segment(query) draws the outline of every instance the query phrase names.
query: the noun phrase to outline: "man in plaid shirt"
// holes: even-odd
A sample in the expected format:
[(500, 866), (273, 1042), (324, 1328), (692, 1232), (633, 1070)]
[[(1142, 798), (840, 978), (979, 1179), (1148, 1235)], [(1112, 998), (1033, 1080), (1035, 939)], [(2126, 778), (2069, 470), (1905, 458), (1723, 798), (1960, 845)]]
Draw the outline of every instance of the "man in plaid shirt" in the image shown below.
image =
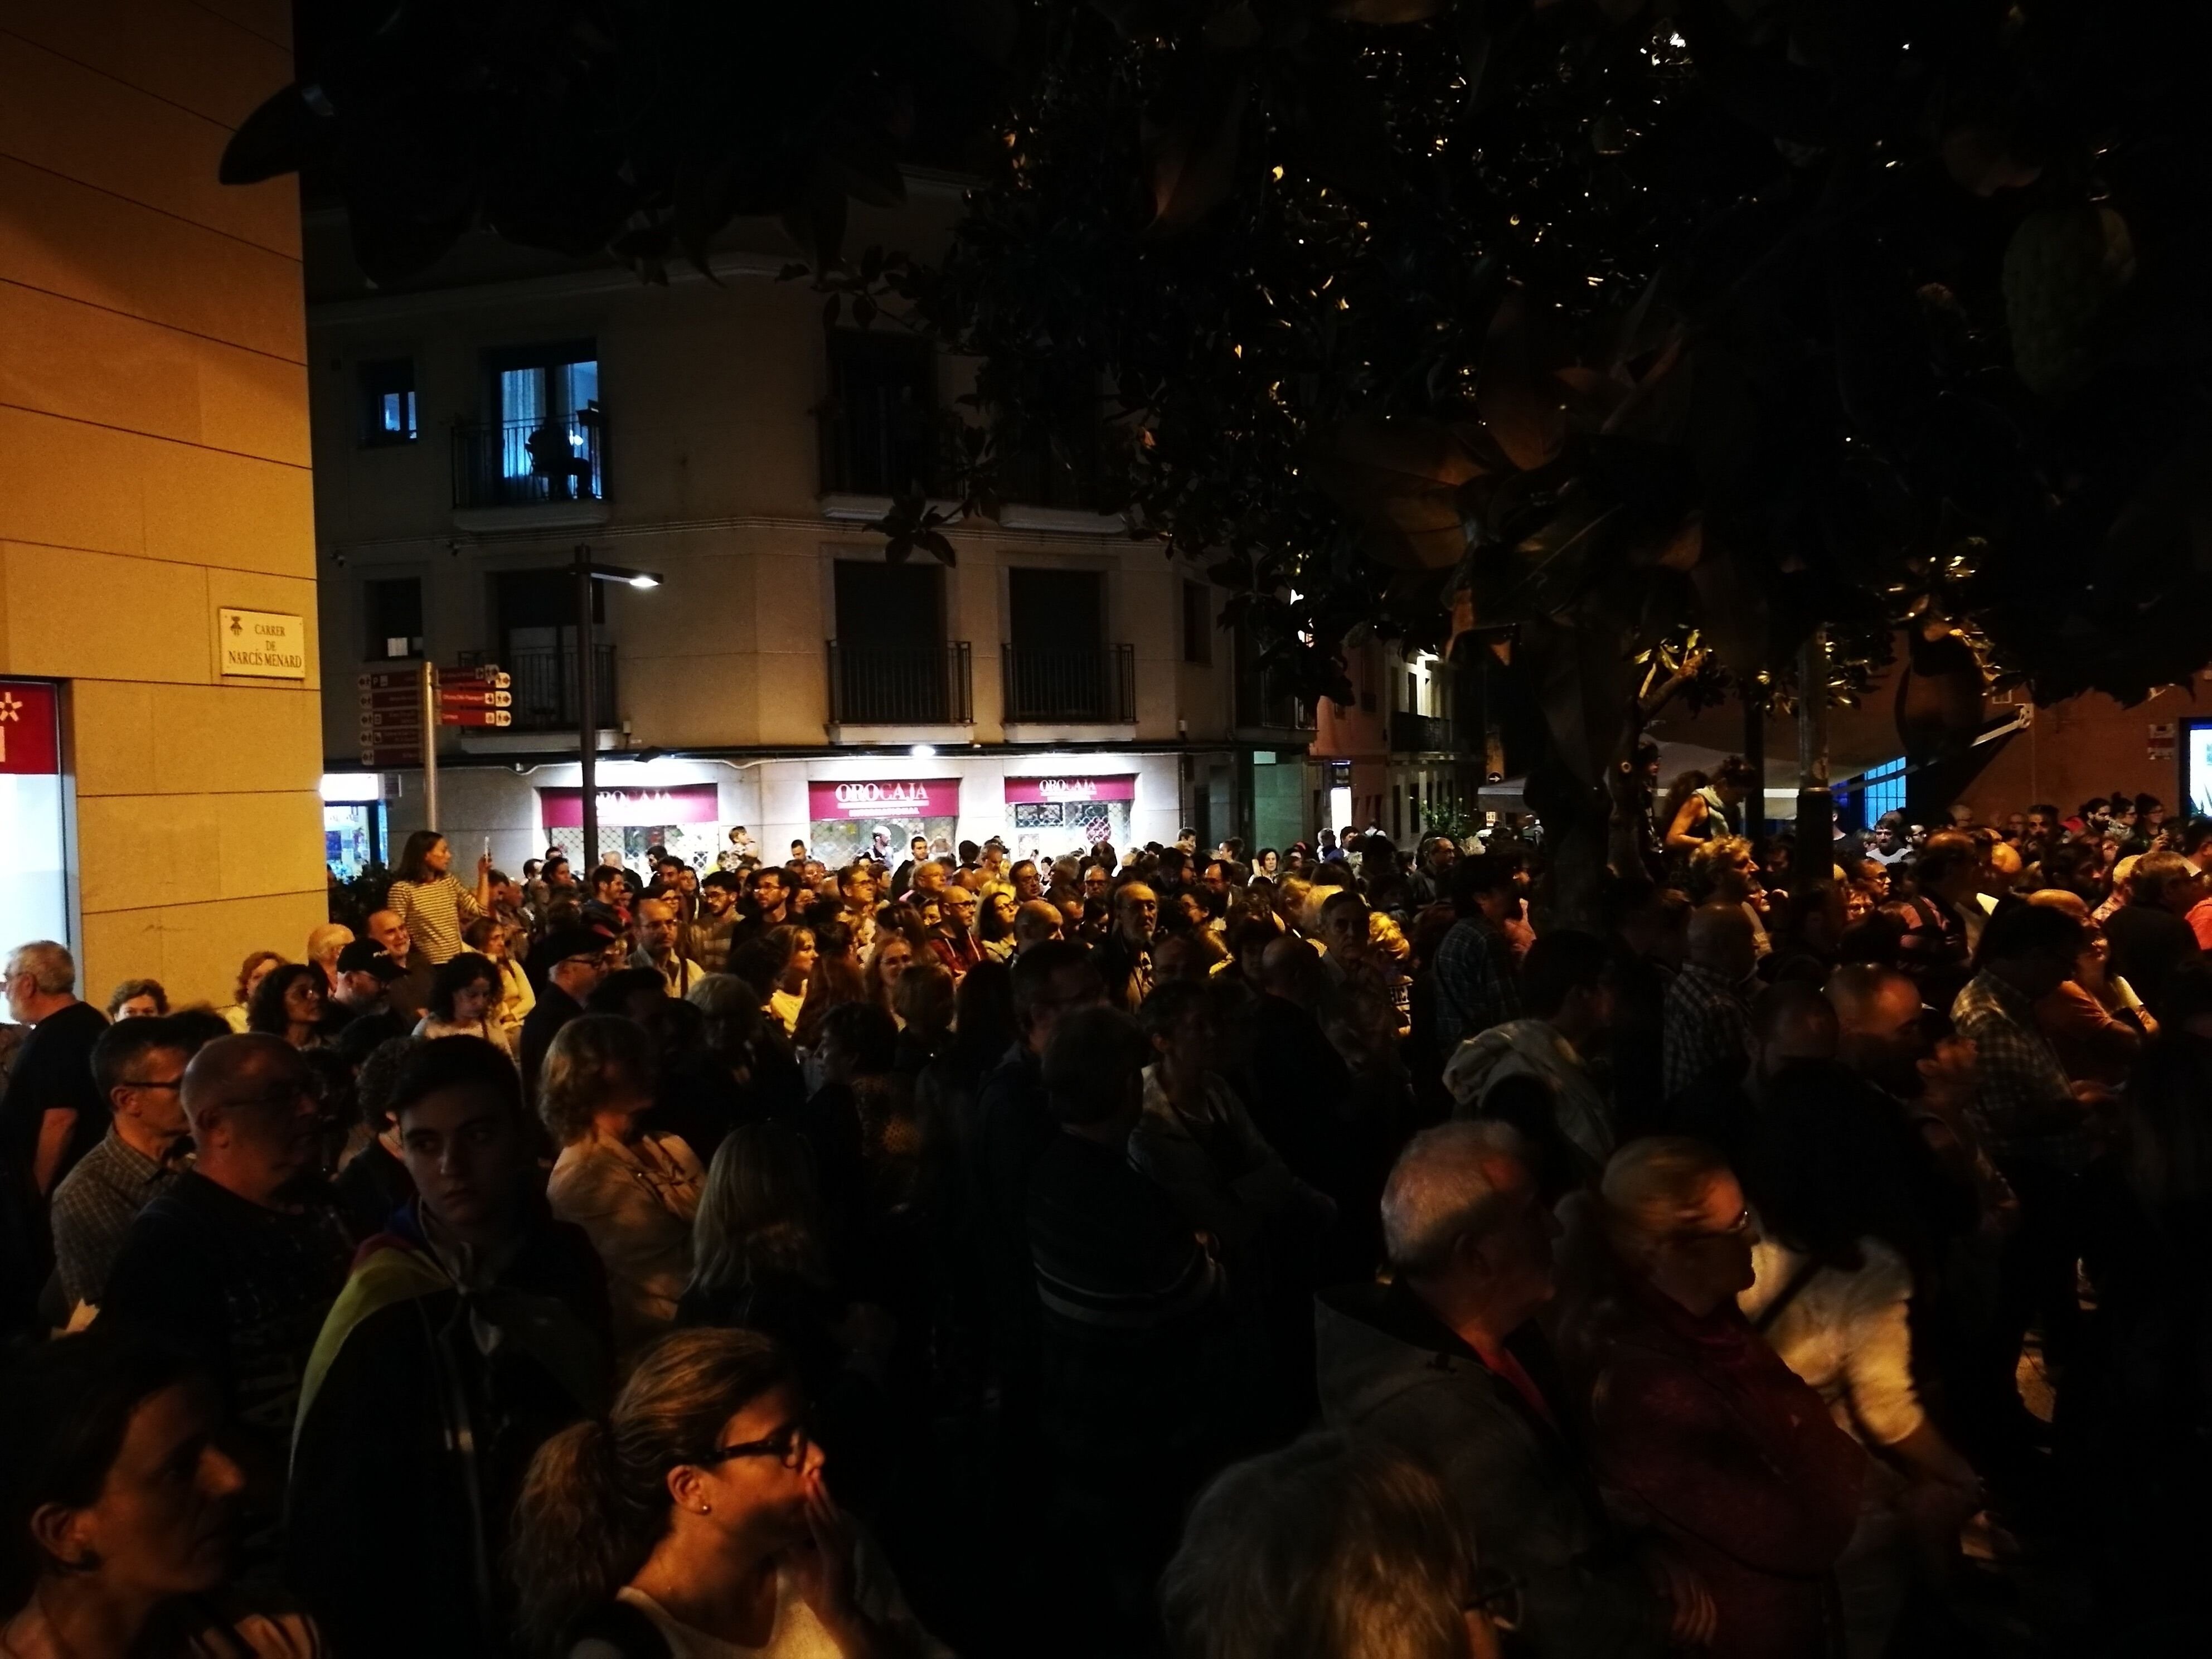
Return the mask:
[(1512, 869), (1504, 860), (1484, 854), (1460, 860), (1451, 870), (1453, 903), (1459, 918), (1437, 947), (1433, 972), (1436, 1030), (1438, 1051), (1447, 1058), (1462, 1041), (1521, 1015), (1522, 1005), (1511, 947), (1502, 926), (1516, 907)]
[(1959, 994), (1951, 1010), (1958, 1034), (1975, 1042), (1979, 1070), (1978, 1102), (1972, 1115), (1995, 1161), (2019, 1198), (2021, 1223), (2007, 1243), (2001, 1268), (2000, 1302), (1984, 1357), (1990, 1386), (2010, 1392), (2021, 1338), (2032, 1319), (2039, 1323), (2048, 1355), (2063, 1365), (2077, 1338), (2075, 1185), (2092, 1153), (2091, 1113), (2104, 1093), (2098, 1085), (2069, 1083), (2051, 1046), (2035, 1022), (2033, 1006), (2069, 977), (2086, 937), (2081, 924), (2064, 910), (2023, 903), (1991, 917), (1980, 939), (1979, 970)]
[(1749, 1012), (1743, 989), (1756, 964), (1756, 945), (1749, 917), (1740, 902), (1716, 902), (1699, 907), (1689, 920), (1685, 965), (1667, 990), (1662, 1020), (1662, 1069), (1664, 1096), (1670, 1099), (1700, 1085), (1728, 1089), (1741, 1083), (1753, 1052)]

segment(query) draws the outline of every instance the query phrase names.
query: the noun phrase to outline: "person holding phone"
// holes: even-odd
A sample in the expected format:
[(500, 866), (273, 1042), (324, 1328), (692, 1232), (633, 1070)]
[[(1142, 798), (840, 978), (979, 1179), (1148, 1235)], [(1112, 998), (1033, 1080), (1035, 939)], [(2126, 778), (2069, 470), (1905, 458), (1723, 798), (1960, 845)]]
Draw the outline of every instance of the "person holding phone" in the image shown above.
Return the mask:
[(468, 923), (490, 913), (492, 862), (488, 850), (479, 858), (474, 890), (465, 889), (452, 872), (453, 854), (445, 836), (433, 830), (416, 830), (407, 842), (386, 900), (386, 908), (400, 916), (414, 945), (410, 967), (438, 967), (465, 950), (464, 930)]

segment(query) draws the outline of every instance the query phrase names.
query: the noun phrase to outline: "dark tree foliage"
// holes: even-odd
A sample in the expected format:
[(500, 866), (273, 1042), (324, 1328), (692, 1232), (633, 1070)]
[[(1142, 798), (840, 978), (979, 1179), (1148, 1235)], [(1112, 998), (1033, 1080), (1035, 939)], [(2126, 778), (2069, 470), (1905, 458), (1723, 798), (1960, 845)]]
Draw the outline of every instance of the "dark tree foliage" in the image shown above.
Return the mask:
[[(2212, 8), (2156, 0), (957, 0), (798, 8), (690, 0), (326, 0), (301, 82), (249, 120), (226, 160), (227, 178), (312, 166), (347, 201), (365, 268), (380, 278), (422, 270), (471, 225), (573, 253), (610, 248), (650, 276), (744, 214), (782, 213), (835, 309), (924, 330), (985, 366), (952, 445), (954, 508), (902, 501), (883, 524), (894, 555), (951, 556), (945, 525), (1057, 476), (1149, 538), (1202, 559), (1234, 595), (1230, 606), (1313, 691), (1343, 690), (1342, 643), (1365, 630), (1489, 654), (1530, 728), (1531, 792), (1571, 865), (1594, 869), (1620, 763), (1652, 702), (1682, 686), (1790, 697), (1798, 642), (1825, 628), (1845, 696), (1905, 629), (1914, 648), (1899, 712), (1911, 750), (1936, 751), (1976, 722), (1984, 671), (2048, 700), (2095, 688), (2132, 700), (2212, 660), (2212, 441), (2203, 275), (2212, 269), (2212, 132), (2198, 94)], [(927, 267), (878, 251), (848, 266), (837, 250), (847, 200), (894, 201), (917, 120), (982, 108), (993, 135), (955, 245)]]
[(903, 200), (902, 159), (946, 160), (946, 135), (975, 125), (970, 102), (1008, 41), (986, 0), (842, 0), (838, 5), (748, 3), (746, 0), (302, 0), (298, 9), (300, 82), (266, 101), (236, 132), (222, 164), (224, 182), (247, 183), (298, 170), (345, 202), (359, 264), (374, 283), (398, 281), (426, 271), (470, 228), (574, 257), (608, 252), (654, 277), (672, 257), (703, 261), (715, 235), (738, 216), (780, 216), (808, 257), (824, 266), (836, 260), (850, 201), (890, 207)]
[[(921, 323), (985, 363), (965, 511), (993, 510), (994, 462), (1054, 437), (1053, 385), (1093, 386), (1120, 439), (1102, 500), (1146, 535), (1204, 559), (1316, 690), (1343, 689), (1339, 642), (1363, 627), (1436, 643), (1468, 627), (1509, 656), (1543, 723), (1531, 797), (1589, 864), (1601, 840), (1606, 789), (1647, 697), (1686, 665), (1788, 696), (1795, 649), (1816, 624), (1829, 630), (1844, 693), (1910, 624), (1916, 650), (1899, 715), (1917, 751), (1956, 739), (1978, 713), (1981, 665), (2047, 700), (2094, 688), (2132, 700), (2212, 660), (2212, 519), (2199, 503), (2207, 451), (2208, 127), (2197, 94), (2206, 9), (2130, 0), (1346, 0), (1037, 1), (1027, 9), (997, 165), (944, 260), (890, 273)], [(908, 541), (941, 516), (909, 501), (886, 525)]]

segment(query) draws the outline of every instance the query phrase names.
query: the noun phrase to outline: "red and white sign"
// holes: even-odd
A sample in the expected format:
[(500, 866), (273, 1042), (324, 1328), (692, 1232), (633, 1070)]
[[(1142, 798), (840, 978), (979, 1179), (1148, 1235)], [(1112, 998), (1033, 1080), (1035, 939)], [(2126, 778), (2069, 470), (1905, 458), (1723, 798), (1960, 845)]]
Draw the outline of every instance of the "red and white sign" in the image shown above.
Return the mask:
[(957, 779), (813, 781), (808, 782), (809, 818), (816, 822), (878, 818), (904, 820), (927, 817), (958, 817), (960, 780)]
[(58, 708), (55, 686), (49, 682), (0, 679), (0, 774), (20, 775), (58, 775), (59, 770)]
[[(657, 788), (602, 789), (596, 792), (599, 822), (601, 825), (647, 827), (713, 823), (720, 821), (717, 786), (709, 783)], [(543, 787), (539, 791), (543, 825), (549, 830), (581, 827), (581, 789), (574, 787)]]
[(1019, 805), (1102, 801), (1134, 801), (1136, 779), (1135, 774), (1006, 779), (1005, 799), (1009, 805)]

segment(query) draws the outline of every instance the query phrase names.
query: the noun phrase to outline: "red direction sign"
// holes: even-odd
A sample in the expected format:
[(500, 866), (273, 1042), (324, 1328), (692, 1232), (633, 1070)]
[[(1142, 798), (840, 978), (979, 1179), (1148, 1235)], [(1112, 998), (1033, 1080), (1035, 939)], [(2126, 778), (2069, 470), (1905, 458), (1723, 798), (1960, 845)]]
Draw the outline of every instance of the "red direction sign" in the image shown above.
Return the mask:
[(462, 708), (503, 708), (511, 707), (513, 699), (511, 691), (484, 686), (456, 686), (447, 684), (441, 686), (439, 695), (441, 708), (447, 711)]
[(422, 680), (422, 672), (420, 668), (404, 670), (364, 672), (357, 675), (357, 689), (364, 692), (386, 690), (407, 689), (419, 691)]
[(504, 727), (511, 726), (514, 717), (509, 710), (500, 708), (470, 708), (448, 707), (442, 708), (439, 717), (441, 725), (482, 727)]
[(512, 675), (491, 664), (441, 672), (441, 684), (447, 687), (473, 685), (506, 690), (512, 686)]
[(360, 751), (361, 764), (370, 770), (421, 764), (422, 754), (419, 745), (373, 745), (364, 744)]
[(410, 687), (406, 689), (374, 690), (361, 692), (359, 698), (360, 706), (365, 710), (419, 710), (422, 700), (419, 687)]

